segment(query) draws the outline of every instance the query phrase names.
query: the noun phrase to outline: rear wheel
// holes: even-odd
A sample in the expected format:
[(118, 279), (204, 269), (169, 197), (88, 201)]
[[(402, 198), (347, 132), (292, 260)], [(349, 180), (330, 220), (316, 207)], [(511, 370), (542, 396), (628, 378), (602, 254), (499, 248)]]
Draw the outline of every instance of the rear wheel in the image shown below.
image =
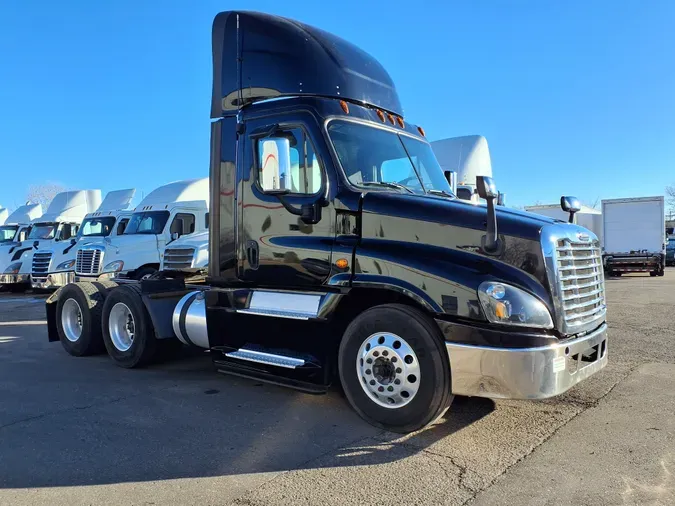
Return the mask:
[(449, 362), (439, 330), (431, 319), (419, 310), (404, 305), (388, 304), (369, 309), (357, 317), (345, 331), (339, 350), (339, 373), (346, 397), (357, 413), (371, 424), (391, 431), (405, 433), (417, 430), (432, 422), (446, 411), (452, 400)]
[(62, 288), (57, 302), (56, 317), (57, 331), (62, 345), (67, 352), (74, 356), (85, 356), (104, 352), (104, 347), (101, 332), (101, 312), (105, 297), (105, 287), (103, 290), (91, 282), (82, 282), (69, 284)]
[(130, 368), (138, 367), (146, 364), (154, 358), (157, 347), (157, 342), (153, 325), (141, 297), (140, 287), (136, 285), (122, 285), (111, 291), (104, 304), (102, 321), (103, 341), (110, 357), (121, 367)]

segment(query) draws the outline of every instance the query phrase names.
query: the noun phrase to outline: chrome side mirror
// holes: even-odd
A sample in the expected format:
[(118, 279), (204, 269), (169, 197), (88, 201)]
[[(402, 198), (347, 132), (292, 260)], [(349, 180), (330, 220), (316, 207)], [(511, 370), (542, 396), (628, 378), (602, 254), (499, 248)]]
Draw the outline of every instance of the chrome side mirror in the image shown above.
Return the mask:
[(173, 241), (177, 240), (180, 236), (181, 235), (177, 232), (173, 232), (172, 234), (171, 232), (171, 241)]
[(498, 193), (495, 181), (491, 177), (483, 176), (476, 176), (476, 182), (477, 190), (480, 197), (481, 198), (489, 201), (498, 197)]
[(561, 209), (565, 212), (569, 212), (569, 223), (574, 223), (574, 214), (581, 210), (581, 204), (579, 200), (575, 197), (571, 196), (562, 196), (560, 201)]
[(457, 171), (445, 170), (444, 175), (449, 184), (450, 187), (452, 191), (452, 193), (456, 195), (457, 191)]
[(502, 206), (506, 205), (505, 204), (505, 194), (501, 192), (498, 192), (497, 203), (497, 205)]

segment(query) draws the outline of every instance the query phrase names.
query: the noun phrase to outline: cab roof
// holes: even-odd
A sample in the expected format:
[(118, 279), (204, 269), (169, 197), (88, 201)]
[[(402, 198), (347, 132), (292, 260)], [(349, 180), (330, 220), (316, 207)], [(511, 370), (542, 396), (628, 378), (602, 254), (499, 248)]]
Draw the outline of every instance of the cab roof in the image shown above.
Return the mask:
[(9, 225), (28, 224), (40, 217), (42, 214), (42, 208), (41, 204), (27, 204), (17, 208), (14, 212), (11, 213), (5, 222), (5, 224)]
[(163, 205), (168, 205), (177, 202), (184, 202), (205, 201), (207, 204), (209, 200), (209, 178), (201, 178), (171, 182), (157, 188), (148, 194), (135, 209), (135, 211), (142, 211), (152, 206)]
[(213, 79), (211, 117), (218, 118), (234, 112), (247, 104), (255, 101), (286, 96), (313, 95), (367, 104), (401, 116), (403, 112), (393, 81), (382, 65), (373, 57), (358, 47), (328, 32), (284, 17), (249, 11), (226, 11), (218, 14), (214, 19), (212, 33)]

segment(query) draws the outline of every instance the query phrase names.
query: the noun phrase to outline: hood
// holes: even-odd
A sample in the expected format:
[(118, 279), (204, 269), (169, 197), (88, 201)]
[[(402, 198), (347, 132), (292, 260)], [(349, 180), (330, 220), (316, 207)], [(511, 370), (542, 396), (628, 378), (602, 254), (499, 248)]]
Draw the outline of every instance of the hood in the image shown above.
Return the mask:
[[(372, 191), (366, 193), (363, 199), (362, 209), (364, 213), (374, 213), (392, 216), (397, 216), (447, 225), (452, 225), (484, 231), (486, 230), (487, 209), (485, 205), (476, 205), (459, 199), (388, 192), (378, 192)], [(542, 227), (548, 224), (555, 223), (556, 220), (544, 216), (500, 206), (496, 206), (498, 234), (539, 241), (539, 234)]]
[(198, 248), (204, 246), (208, 246), (209, 236), (208, 231), (203, 232), (195, 233), (183, 236), (167, 245), (167, 248), (176, 248), (191, 247)]

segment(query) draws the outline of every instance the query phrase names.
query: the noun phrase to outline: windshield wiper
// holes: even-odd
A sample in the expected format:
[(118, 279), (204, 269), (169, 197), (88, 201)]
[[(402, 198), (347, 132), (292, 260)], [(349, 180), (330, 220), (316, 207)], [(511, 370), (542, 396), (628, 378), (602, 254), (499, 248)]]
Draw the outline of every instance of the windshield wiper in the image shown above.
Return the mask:
[(443, 190), (434, 189), (430, 189), (426, 191), (428, 192), (427, 193), (435, 195), (439, 195), (444, 196), (455, 198), (455, 195), (452, 194)]
[(380, 186), (399, 189), (405, 190), (410, 193), (415, 193), (414, 191), (407, 187), (398, 183), (392, 182), (376, 181), (371, 182), (365, 182), (359, 183), (364, 186), (370, 185), (375, 186)]

